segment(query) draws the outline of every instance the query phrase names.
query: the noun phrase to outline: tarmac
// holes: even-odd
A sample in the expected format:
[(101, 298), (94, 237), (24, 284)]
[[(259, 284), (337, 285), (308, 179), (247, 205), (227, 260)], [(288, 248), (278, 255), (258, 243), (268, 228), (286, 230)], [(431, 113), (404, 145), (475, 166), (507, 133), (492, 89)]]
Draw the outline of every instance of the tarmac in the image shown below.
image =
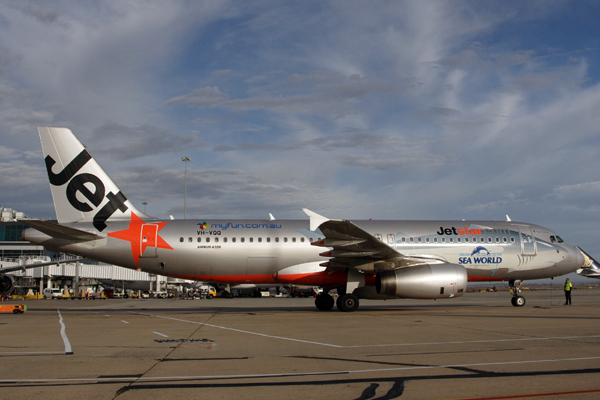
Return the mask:
[(572, 306), (563, 305), (563, 292), (558, 290), (524, 291), (527, 303), (522, 309), (511, 306), (509, 292), (469, 293), (457, 299), (432, 301), (414, 300), (362, 301), (358, 312), (317, 311), (313, 299), (265, 298), (195, 300), (143, 299), (70, 300), (27, 300), (28, 311), (23, 314), (0, 314), (0, 397), (7, 399), (256, 399), (263, 398), (286, 399), (314, 398), (325, 399), (600, 399), (600, 290), (574, 290)]

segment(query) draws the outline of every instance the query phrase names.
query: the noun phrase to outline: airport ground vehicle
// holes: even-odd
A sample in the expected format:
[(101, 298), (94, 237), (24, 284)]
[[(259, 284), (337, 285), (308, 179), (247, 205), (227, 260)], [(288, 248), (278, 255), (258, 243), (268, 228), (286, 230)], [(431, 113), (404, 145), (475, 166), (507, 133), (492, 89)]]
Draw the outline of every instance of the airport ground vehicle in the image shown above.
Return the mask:
[(44, 297), (44, 298), (48, 299), (55, 298), (59, 298), (63, 297), (64, 291), (63, 289), (57, 288), (45, 288), (42, 293)]
[(23, 313), (28, 310), (27, 309), (27, 305), (23, 304), (18, 304), (20, 305), (0, 305), (0, 312), (5, 313), (9, 313), (11, 312), (15, 314)]

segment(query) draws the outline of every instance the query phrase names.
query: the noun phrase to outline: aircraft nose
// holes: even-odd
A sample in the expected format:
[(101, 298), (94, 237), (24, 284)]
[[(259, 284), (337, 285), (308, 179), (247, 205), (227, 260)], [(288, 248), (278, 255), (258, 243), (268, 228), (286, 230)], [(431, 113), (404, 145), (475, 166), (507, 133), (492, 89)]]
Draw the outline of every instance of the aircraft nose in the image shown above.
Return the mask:
[(562, 260), (557, 263), (557, 266), (565, 273), (571, 272), (576, 269), (581, 268), (586, 262), (584, 254), (578, 247), (573, 247), (569, 246), (564, 250), (567, 250), (566, 258), (563, 253)]

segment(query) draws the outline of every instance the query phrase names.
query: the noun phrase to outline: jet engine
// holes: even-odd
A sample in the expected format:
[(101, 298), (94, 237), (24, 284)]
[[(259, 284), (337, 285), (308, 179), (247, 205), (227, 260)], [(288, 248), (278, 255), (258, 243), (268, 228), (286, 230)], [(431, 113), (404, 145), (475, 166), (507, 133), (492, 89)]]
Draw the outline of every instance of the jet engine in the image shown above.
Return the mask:
[(402, 298), (425, 299), (435, 299), (456, 297), (460, 296), (465, 292), (467, 285), (467, 273), (465, 268), (460, 265), (454, 264), (426, 264), (417, 266), (401, 268), (397, 270), (385, 271), (378, 273), (376, 277), (376, 290), (378, 294), (393, 296)]
[(8, 295), (13, 290), (14, 286), (14, 278), (10, 275), (5, 274), (1, 276), (0, 277), (0, 294), (4, 294)]

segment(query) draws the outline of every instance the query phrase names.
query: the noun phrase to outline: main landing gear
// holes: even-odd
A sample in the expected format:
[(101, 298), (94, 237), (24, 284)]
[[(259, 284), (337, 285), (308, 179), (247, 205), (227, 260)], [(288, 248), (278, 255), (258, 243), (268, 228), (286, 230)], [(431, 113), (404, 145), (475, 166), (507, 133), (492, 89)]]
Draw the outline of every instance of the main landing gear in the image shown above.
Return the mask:
[(520, 289), (522, 281), (518, 280), (512, 280), (510, 281), (509, 282), (509, 286), (512, 292), (512, 295), (511, 304), (516, 307), (521, 307), (525, 305), (526, 301), (524, 297), (520, 295), (521, 291), (521, 289)]
[(315, 300), (315, 304), (318, 309), (323, 311), (327, 311), (332, 309), (335, 304), (340, 311), (345, 312), (349, 312), (356, 311), (359, 306), (359, 300), (357, 296), (353, 294), (348, 294), (344, 292), (343, 288), (338, 288), (339, 295), (336, 302), (332, 296), (328, 294), (330, 288), (324, 288), (322, 293), (317, 296)]

